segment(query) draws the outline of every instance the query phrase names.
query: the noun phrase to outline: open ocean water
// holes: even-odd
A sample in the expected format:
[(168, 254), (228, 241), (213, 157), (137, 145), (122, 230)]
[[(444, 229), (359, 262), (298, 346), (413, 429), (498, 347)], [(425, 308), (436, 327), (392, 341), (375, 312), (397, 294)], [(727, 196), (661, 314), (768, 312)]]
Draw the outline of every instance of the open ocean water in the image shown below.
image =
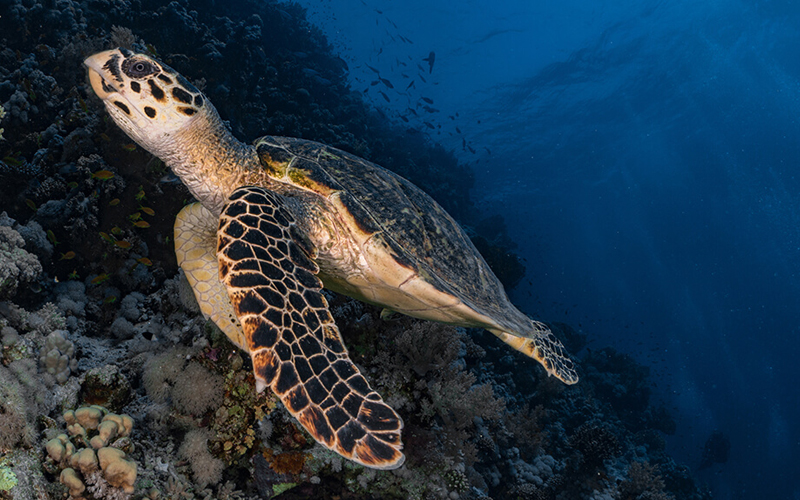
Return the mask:
[[(716, 430), (731, 440), (728, 461), (697, 473), (719, 499), (800, 497), (800, 395), (797, 391), (800, 319), (800, 57), (800, 5), (791, 1), (635, 2), (387, 2), (330, 2), (304, 2), (351, 66), (352, 77), (380, 109), (437, 127), (428, 131), (476, 171), (474, 198), (479, 209), (504, 215), (528, 273), (511, 295), (529, 313), (570, 323), (591, 337), (590, 347), (612, 345), (654, 369), (658, 395), (673, 409), (678, 422), (676, 434), (667, 438), (668, 448), (688, 464), (699, 465), (704, 442)], [(390, 93), (389, 103), (369, 85), (377, 73), (402, 90), (414, 80), (406, 95)], [(431, 98), (438, 112), (413, 114), (421, 97)], [(430, 74), (424, 60), (434, 50), (436, 64)]]

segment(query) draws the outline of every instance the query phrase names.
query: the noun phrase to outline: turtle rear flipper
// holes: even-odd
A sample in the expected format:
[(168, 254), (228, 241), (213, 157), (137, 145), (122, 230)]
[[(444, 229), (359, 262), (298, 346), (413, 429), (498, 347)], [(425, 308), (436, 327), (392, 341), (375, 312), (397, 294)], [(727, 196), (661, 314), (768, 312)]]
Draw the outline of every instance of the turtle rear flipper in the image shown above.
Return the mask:
[(567, 356), (566, 351), (562, 344), (547, 326), (539, 322), (528, 319), (530, 327), (525, 330), (530, 330), (525, 336), (494, 328), (486, 328), (491, 332), (513, 348), (537, 360), (544, 367), (548, 374), (556, 377), (567, 384), (575, 384), (578, 380), (578, 376), (571, 359)]
[(233, 192), (219, 219), (217, 255), (220, 281), (227, 286), (228, 295), (244, 331), (259, 388), (270, 386), (291, 413), (318, 442), (347, 458), (373, 468), (390, 469), (399, 467), (404, 462), (401, 439), (402, 420), (369, 385), (349, 358), (322, 292), (322, 283), (316, 275), (319, 269), (303, 249), (304, 241), (298, 232), (291, 214), (284, 207), (280, 196), (258, 187), (242, 187)]

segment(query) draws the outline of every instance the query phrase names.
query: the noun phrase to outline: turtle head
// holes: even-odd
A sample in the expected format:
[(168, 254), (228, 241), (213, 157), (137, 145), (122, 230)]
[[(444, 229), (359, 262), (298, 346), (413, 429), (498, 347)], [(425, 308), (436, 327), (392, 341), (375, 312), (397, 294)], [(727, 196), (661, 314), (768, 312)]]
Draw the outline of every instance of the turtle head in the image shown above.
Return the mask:
[(152, 153), (161, 156), (173, 137), (199, 119), (216, 117), (216, 111), (199, 90), (187, 80), (170, 67), (145, 54), (134, 53), (123, 48), (119, 48), (94, 54), (85, 60), (93, 90), (103, 101), (114, 121), (137, 143)]

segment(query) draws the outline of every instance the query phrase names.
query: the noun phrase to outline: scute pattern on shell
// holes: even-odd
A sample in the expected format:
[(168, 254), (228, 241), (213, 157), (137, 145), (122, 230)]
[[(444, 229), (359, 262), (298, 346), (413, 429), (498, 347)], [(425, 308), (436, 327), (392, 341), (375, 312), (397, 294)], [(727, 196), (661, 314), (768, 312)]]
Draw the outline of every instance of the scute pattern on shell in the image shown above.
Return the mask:
[[(373, 163), (340, 150), (302, 139), (266, 136), (255, 142), (259, 155), (272, 177), (279, 169), (299, 187), (309, 189), (325, 196), (332, 192), (339, 192), (340, 199), (362, 231), (366, 233), (382, 232), (397, 261), (403, 265), (414, 269), (437, 289), (457, 297), (474, 309), (493, 317), (508, 314), (503, 303), (507, 298), (501, 285), (470, 240), (452, 217), (428, 195), (407, 180)], [(265, 159), (280, 158), (280, 165)]]

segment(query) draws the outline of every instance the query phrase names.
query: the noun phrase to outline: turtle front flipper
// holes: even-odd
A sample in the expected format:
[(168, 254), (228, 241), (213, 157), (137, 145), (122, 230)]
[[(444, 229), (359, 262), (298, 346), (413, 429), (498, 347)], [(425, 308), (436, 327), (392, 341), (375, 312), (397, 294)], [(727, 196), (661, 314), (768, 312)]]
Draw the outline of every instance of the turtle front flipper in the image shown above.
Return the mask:
[(228, 296), (241, 323), (252, 359), (259, 390), (269, 385), (291, 413), (318, 442), (347, 458), (372, 468), (391, 469), (399, 467), (404, 462), (401, 439), (402, 420), (370, 386), (350, 359), (321, 291), (322, 283), (316, 275), (320, 269), (308, 256), (305, 242), (280, 196), (258, 187), (242, 187), (233, 192), (223, 210), (219, 222), (217, 253), (220, 280), (227, 286)]
[(216, 255), (217, 231), (218, 218), (199, 203), (193, 203), (184, 207), (177, 216), (174, 226), (174, 239), (177, 262), (185, 274), (205, 318), (210, 319), (241, 349), (247, 350), (248, 346), (242, 328), (232, 307), (225, 287), (220, 281)]

